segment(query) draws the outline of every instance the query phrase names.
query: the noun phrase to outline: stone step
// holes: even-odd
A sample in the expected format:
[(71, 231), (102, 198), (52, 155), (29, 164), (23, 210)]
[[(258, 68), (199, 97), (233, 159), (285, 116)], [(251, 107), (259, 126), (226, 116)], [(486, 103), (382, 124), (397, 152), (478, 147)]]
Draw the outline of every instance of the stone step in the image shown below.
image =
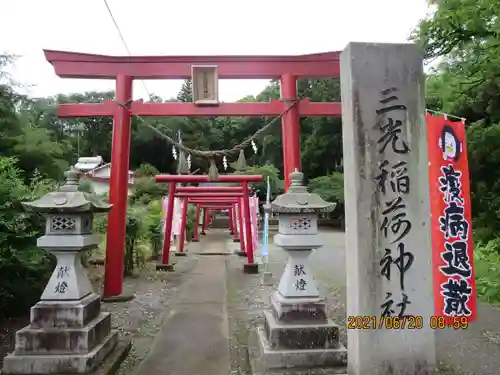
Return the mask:
[(272, 312), (268, 311), (264, 311), (265, 322), (264, 323), (264, 331), (268, 342), (271, 348), (276, 349), (318, 349), (339, 348), (339, 328), (332, 320), (328, 320), (323, 323), (309, 324), (302, 323), (296, 324), (281, 323), (277, 320)]
[(15, 349), (15, 353), (19, 355), (29, 354), (38, 355), (49, 354), (51, 355), (77, 353), (87, 353), (102, 342), (109, 334), (111, 330), (111, 315), (107, 312), (103, 312), (86, 326), (82, 328), (68, 328), (64, 329), (56, 328), (34, 328), (27, 326), (16, 332)]

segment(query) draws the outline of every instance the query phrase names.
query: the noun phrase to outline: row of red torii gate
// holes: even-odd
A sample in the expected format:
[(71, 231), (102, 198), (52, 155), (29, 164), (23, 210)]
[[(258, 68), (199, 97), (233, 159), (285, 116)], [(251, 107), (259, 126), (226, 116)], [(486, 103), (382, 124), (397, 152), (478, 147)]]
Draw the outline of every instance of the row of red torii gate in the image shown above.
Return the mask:
[[(189, 116), (211, 117), (216, 116), (282, 116), (282, 139), (285, 186), (289, 187), (289, 175), (296, 169), (300, 171), (300, 143), (299, 118), (308, 116), (323, 117), (341, 115), (341, 104), (334, 102), (311, 102), (308, 98), (299, 99), (297, 92), (297, 78), (338, 78), (340, 74), (339, 52), (332, 52), (293, 56), (110, 56), (60, 51), (45, 50), (45, 57), (54, 68), (56, 74), (63, 78), (112, 79), (116, 81), (116, 100), (90, 104), (61, 104), (58, 113), (61, 118), (108, 116), (113, 116), (110, 187), (110, 202), (114, 206), (108, 215), (108, 227), (106, 245), (106, 259), (103, 298), (122, 295), (124, 259), (126, 214), (127, 210), (131, 123), (132, 116), (150, 117)], [(249, 102), (221, 103), (218, 99), (218, 79), (280, 79), (281, 99), (268, 102)], [(193, 79), (193, 103), (174, 102), (156, 103), (133, 100), (132, 89), (134, 79)], [(241, 195), (247, 194), (247, 184), (261, 180), (261, 176), (220, 176), (219, 182), (236, 182), (241, 184)], [(208, 182), (208, 176), (191, 176), (192, 180), (180, 179), (176, 176), (157, 176), (157, 182), (168, 182), (172, 188), (176, 182)], [(247, 247), (247, 253), (251, 253), (251, 247)], [(243, 198), (243, 205), (249, 200)]]
[(244, 273), (258, 273), (258, 265), (254, 261), (255, 241), (257, 226), (253, 224), (252, 211), (250, 203), (250, 196), (251, 188), (247, 182), (257, 182), (263, 178), (259, 175), (247, 176), (240, 175), (222, 176), (222, 180), (242, 181), (239, 186), (222, 186), (218, 187), (212, 186), (179, 186), (171, 180), (196, 181), (202, 176), (181, 176), (165, 175), (167, 176), (157, 176), (157, 182), (169, 182), (169, 190), (165, 210), (165, 222), (161, 264), (157, 264), (157, 269), (168, 270), (173, 270), (173, 265), (170, 259), (173, 233), (174, 209), (174, 199), (179, 198), (182, 202), (181, 207), (176, 256), (186, 255), (184, 250), (188, 212), (188, 205), (193, 203), (196, 207), (195, 220), (192, 242), (199, 242), (199, 227), (201, 211), (203, 208), (202, 229), (201, 234), (205, 234), (211, 220), (213, 220), (216, 212), (224, 209), (228, 210), (229, 222), (229, 230), (233, 237), (233, 242), (240, 242), (240, 248), (239, 255), (247, 257), (247, 262), (244, 266)]

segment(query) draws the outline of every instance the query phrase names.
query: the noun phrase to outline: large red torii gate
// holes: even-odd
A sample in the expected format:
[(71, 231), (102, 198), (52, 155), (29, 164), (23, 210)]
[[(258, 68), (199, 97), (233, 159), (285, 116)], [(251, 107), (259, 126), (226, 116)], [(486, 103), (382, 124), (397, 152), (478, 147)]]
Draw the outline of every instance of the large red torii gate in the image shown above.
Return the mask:
[[(164, 117), (171, 116), (278, 116), (288, 107), (287, 101), (297, 99), (297, 78), (331, 78), (340, 76), (339, 52), (332, 52), (292, 56), (111, 56), (49, 50), (44, 50), (46, 60), (53, 65), (56, 74), (63, 78), (116, 79), (116, 101), (107, 101), (97, 104), (63, 104), (59, 106), (59, 117), (77, 117), (114, 116), (111, 159), (110, 202), (115, 206), (108, 215), (108, 222), (105, 279), (103, 297), (116, 296), (122, 294), (122, 279), (116, 280), (108, 276), (123, 269), (123, 251), (125, 244), (125, 232), (130, 145), (131, 115)], [(202, 107), (191, 103), (145, 103), (141, 100), (132, 101), (132, 84), (134, 79), (190, 79), (193, 65), (216, 65), (218, 78), (225, 79), (280, 79), (282, 101), (273, 101), (266, 103), (220, 103), (215, 106)], [(289, 185), (288, 176), (293, 170), (300, 169), (300, 143), (299, 116), (341, 116), (341, 103), (312, 102), (303, 98), (282, 117), (283, 162), (284, 166), (285, 186)]]

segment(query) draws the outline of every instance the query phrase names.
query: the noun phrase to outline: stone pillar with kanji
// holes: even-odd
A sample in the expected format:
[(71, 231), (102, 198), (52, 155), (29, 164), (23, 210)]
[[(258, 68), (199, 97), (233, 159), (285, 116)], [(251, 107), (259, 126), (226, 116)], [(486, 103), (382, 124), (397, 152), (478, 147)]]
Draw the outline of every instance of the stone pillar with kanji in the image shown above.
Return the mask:
[(16, 332), (15, 350), (6, 356), (3, 362), (2, 374), (75, 374), (91, 372), (113, 351), (118, 341), (117, 331), (111, 329), (111, 313), (101, 311), (101, 303), (100, 296), (94, 292), (86, 271), (81, 262), (81, 255), (83, 251), (97, 247), (100, 241), (98, 236), (92, 233), (93, 214), (109, 212), (113, 206), (100, 200), (95, 195), (82, 192), (78, 190), (78, 172), (72, 167), (66, 174), (67, 181), (58, 191), (49, 193), (36, 201), (23, 203), (25, 210), (42, 214), (46, 219), (46, 234), (37, 240), (38, 247), (48, 250), (57, 258), (57, 264), (38, 303), (31, 308), (30, 324)]
[(291, 184), (287, 192), (279, 196), (270, 204), (263, 207), (266, 211), (278, 214), (279, 226), (278, 233), (274, 237), (274, 244), (285, 250), (289, 254), (289, 259), (276, 291), (271, 295), (271, 311), (264, 311), (264, 325), (257, 328), (252, 334), (250, 340), (251, 364), (254, 373), (266, 373), (283, 371), (292, 368), (334, 368), (338, 370), (345, 367), (348, 353), (339, 340), (339, 327), (328, 318), (325, 298), (320, 295), (311, 269), (308, 264), (308, 258), (314, 249), (324, 246), (318, 231), (317, 224), (319, 213), (333, 211), (335, 204), (324, 201), (319, 195), (308, 192), (303, 183), (303, 174), (296, 170), (290, 174)]

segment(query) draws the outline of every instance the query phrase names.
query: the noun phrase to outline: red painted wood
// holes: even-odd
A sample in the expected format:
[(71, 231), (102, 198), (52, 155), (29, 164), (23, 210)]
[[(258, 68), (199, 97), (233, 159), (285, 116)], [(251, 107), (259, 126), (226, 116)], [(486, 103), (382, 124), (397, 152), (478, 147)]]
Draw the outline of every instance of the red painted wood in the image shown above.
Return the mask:
[(198, 241), (199, 239), (199, 235), (198, 231), (199, 227), (199, 223), (200, 213), (201, 209), (200, 204), (196, 204), (195, 223), (194, 225), (193, 240)]
[(207, 197), (189, 198), (188, 196), (189, 202), (206, 203), (206, 202), (219, 203), (233, 202), (238, 200), (240, 198), (238, 197), (230, 196), (232, 197)]
[[(276, 100), (269, 102), (265, 102), (221, 103), (216, 106), (198, 106), (193, 103), (178, 103), (174, 102), (166, 103), (145, 103), (139, 100), (131, 103), (130, 110), (133, 114), (144, 117), (192, 116), (199, 117), (224, 116), (279, 116), (286, 108), (283, 102)], [(60, 104), (58, 111), (58, 115), (63, 118), (80, 117), (111, 116), (116, 107), (120, 105), (113, 101), (107, 101), (100, 103)], [(312, 102), (307, 99), (302, 99), (292, 111), (297, 112), (299, 116), (306, 117), (321, 117), (325, 116), (336, 117), (341, 116), (341, 103), (331, 102)]]
[(172, 222), (173, 220), (174, 202), (176, 185), (173, 181), (169, 183), (169, 188), (167, 204), (167, 214), (165, 220), (165, 228), (162, 259), (162, 264), (168, 264), (169, 262), (170, 250), (171, 242)]
[(210, 181), (207, 175), (156, 175), (155, 178), (156, 182), (162, 183), (165, 182), (175, 182), (192, 183), (209, 182), (213, 183), (222, 182), (258, 182), (262, 181), (262, 175), (220, 175), (217, 181)]
[(212, 204), (208, 203), (210, 204), (201, 204), (201, 207), (204, 208), (211, 209), (219, 211), (222, 209), (228, 209), (232, 206), (230, 204), (226, 204), (220, 205)]
[(245, 228), (244, 228), (247, 240), (245, 245), (246, 247), (248, 264), (254, 264), (253, 244), (252, 235), (250, 216), (247, 182), (242, 183), (243, 189), (243, 196), (242, 200), (243, 208), (243, 212), (245, 220)]
[[(220, 186), (202, 187), (188, 186), (186, 187), (177, 187), (176, 192), (179, 193), (230, 193), (234, 192), (237, 193), (241, 193), (243, 188), (239, 187), (226, 187)], [(250, 186), (249, 189), (251, 189)]]
[(243, 234), (245, 229), (243, 227), (243, 212), (242, 199), (239, 199), (237, 203), (238, 209), (238, 219), (240, 231), (240, 251), (244, 253), (246, 252), (245, 239)]
[(188, 207), (189, 204), (187, 199), (184, 199), (183, 203), (181, 221), (181, 225), (179, 239), (179, 247), (178, 251), (182, 253), (183, 251), (184, 253), (184, 246), (186, 230)]
[[(300, 159), (300, 129), (299, 125), (300, 115), (296, 108), (291, 108), (282, 118), (283, 150), (285, 189), (286, 192), (290, 185), (289, 175), (296, 169), (301, 170)], [(281, 94), (284, 99), (293, 99), (297, 97), (297, 84), (296, 77), (288, 73), (281, 76)]]
[[(130, 112), (122, 107), (116, 107), (114, 115), (114, 123), (112, 135), (112, 142), (109, 202), (114, 206), (108, 215), (108, 225), (106, 245), (106, 253), (105, 272), (103, 294), (104, 297), (116, 296), (122, 294), (123, 281), (124, 261), (126, 215), (128, 195), (129, 165), (131, 122)], [(126, 101), (132, 98), (132, 78), (129, 76), (119, 75), (116, 79), (116, 95), (118, 100), (122, 101)]]
[(184, 198), (225, 198), (240, 197), (244, 195), (241, 193), (227, 193), (221, 192), (223, 193), (176, 193), (175, 197)]
[(287, 72), (297, 77), (320, 78), (340, 77), (339, 52), (331, 52), (307, 55), (287, 56), (131, 56), (111, 56), (48, 50), (44, 50), (46, 60), (52, 64), (57, 75), (64, 78), (113, 79), (120, 74), (129, 75), (136, 79), (186, 79), (191, 78), (191, 65), (217, 65), (219, 78), (224, 79), (269, 79), (278, 78)]
[(233, 242), (234, 240), (236, 241), (239, 239), (238, 226), (237, 222), (238, 218), (237, 219), (235, 204), (233, 204), (231, 208), (232, 215), (233, 221)]

